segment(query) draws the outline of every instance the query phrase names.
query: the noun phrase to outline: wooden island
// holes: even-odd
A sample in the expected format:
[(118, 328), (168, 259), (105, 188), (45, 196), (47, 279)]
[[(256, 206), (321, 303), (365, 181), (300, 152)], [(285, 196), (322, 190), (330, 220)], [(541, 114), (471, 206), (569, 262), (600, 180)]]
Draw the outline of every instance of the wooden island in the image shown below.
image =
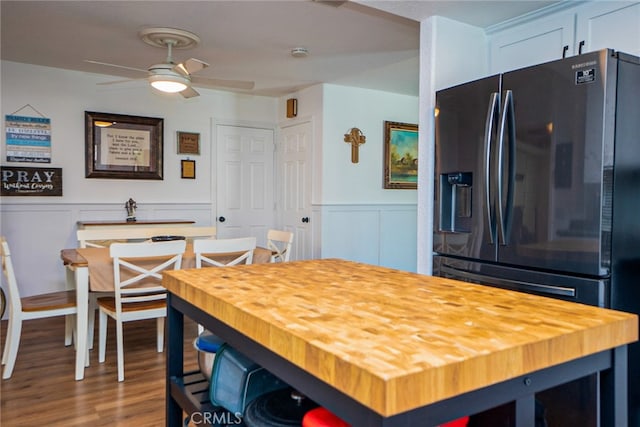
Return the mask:
[(182, 426), (182, 412), (201, 411), (204, 400), (183, 370), (183, 316), (189, 316), (297, 389), (356, 427), (433, 426), (515, 400), (517, 426), (534, 426), (534, 393), (600, 371), (602, 426), (627, 425), (627, 344), (638, 340), (638, 319), (636, 315), (501, 289), (336, 259), (228, 267), (165, 272), (162, 284), (168, 289), (167, 426)]

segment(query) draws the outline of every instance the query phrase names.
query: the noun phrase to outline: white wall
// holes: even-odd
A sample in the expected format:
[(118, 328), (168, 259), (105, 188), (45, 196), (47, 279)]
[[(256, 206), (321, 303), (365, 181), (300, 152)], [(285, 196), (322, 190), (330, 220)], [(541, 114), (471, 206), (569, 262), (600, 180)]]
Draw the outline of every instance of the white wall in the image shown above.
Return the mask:
[[(64, 270), (59, 257), (59, 249), (75, 246), (75, 228), (77, 220), (125, 219), (124, 203), (132, 196), (138, 203), (137, 217), (141, 219), (194, 219), (198, 225), (213, 225), (215, 213), (215, 189), (211, 186), (215, 163), (212, 131), (214, 123), (260, 123), (273, 125), (285, 123), (283, 99), (232, 94), (228, 92), (198, 89), (202, 96), (186, 100), (179, 95), (158, 94), (148, 87), (144, 80), (120, 85), (98, 86), (97, 82), (112, 81), (113, 77), (3, 61), (0, 65), (1, 114), (38, 115), (34, 110), (21, 108), (29, 104), (51, 120), (52, 136), (52, 164), (32, 165), (63, 168), (63, 197), (2, 197), (0, 209), (0, 232), (11, 243), (17, 274), (25, 296), (64, 288)], [(332, 202), (339, 202), (341, 212), (360, 210), (365, 218), (376, 218), (374, 234), (369, 230), (366, 239), (353, 238), (349, 252), (333, 252), (348, 258), (399, 267), (408, 264), (410, 270), (415, 266), (415, 211), (415, 191), (382, 190), (382, 120), (417, 122), (417, 98), (336, 86), (327, 88), (319, 85), (295, 93), (299, 100), (298, 120), (311, 119), (320, 125), (314, 127), (314, 186), (321, 198), (327, 173)], [(164, 181), (85, 179), (85, 161), (84, 110), (142, 116), (164, 118)], [(188, 157), (176, 154), (176, 134), (177, 130), (201, 133), (201, 156), (189, 156), (197, 161), (197, 176), (195, 180), (180, 179), (180, 160)], [(350, 164), (350, 147), (343, 142), (343, 134), (352, 126), (362, 127), (368, 138), (358, 165)], [(345, 235), (339, 227), (327, 227), (324, 235), (330, 248), (337, 248)], [(390, 252), (390, 243), (407, 236), (414, 241), (405, 243), (408, 253), (404, 259), (401, 252)], [(29, 166), (23, 163), (6, 163), (5, 136), (3, 132), (0, 155), (2, 165)], [(325, 157), (323, 147), (328, 140), (331, 144)], [(320, 206), (327, 201), (318, 198), (312, 202)], [(400, 221), (404, 225), (400, 232), (394, 231)], [(322, 106), (328, 96), (332, 107)], [(374, 256), (370, 256), (372, 246), (376, 248)], [(332, 233), (339, 233), (334, 241)]]
[(413, 272), (417, 272), (417, 209), (416, 204), (328, 204), (314, 207), (314, 218), (321, 218), (322, 227), (321, 234), (321, 258), (340, 258)]
[[(4, 198), (2, 202), (0, 234), (5, 236), (10, 245), (15, 269), (22, 297), (65, 289), (65, 272), (60, 256), (60, 249), (76, 247), (77, 243), (75, 231), (77, 221), (98, 219), (105, 220), (123, 219), (124, 203), (93, 203), (87, 204), (77, 203), (19, 203), (11, 201), (12, 198)], [(195, 221), (197, 225), (210, 225), (211, 203), (183, 203), (179, 204), (163, 203), (156, 204), (146, 203), (137, 212), (139, 218), (160, 219), (189, 219)]]
[[(322, 186), (322, 202), (326, 204), (347, 203), (417, 203), (417, 190), (383, 189), (384, 154), (383, 135), (385, 121), (392, 121), (418, 124), (418, 98), (386, 92), (334, 85), (324, 85), (323, 103)], [(359, 163), (355, 164), (351, 162), (351, 145), (344, 142), (344, 135), (353, 127), (359, 128), (366, 137), (366, 143), (359, 148)]]
[(488, 57), (486, 36), (482, 29), (441, 17), (436, 16), (421, 22), (420, 44), (421, 48), (420, 61), (420, 129), (419, 148), (420, 152), (430, 153), (430, 156), (420, 156), (419, 163), (417, 225), (418, 240), (417, 245), (417, 269), (419, 273), (432, 274), (432, 260), (434, 165), (433, 161), (434, 145), (434, 122), (435, 94), (437, 90), (486, 76), (488, 72)]
[[(313, 116), (314, 154), (312, 169), (313, 192), (311, 201), (313, 253), (315, 257), (335, 257), (412, 271), (416, 271), (416, 190), (387, 190), (383, 188), (384, 152), (383, 140), (384, 120), (418, 124), (418, 98), (379, 91), (336, 85), (324, 84), (302, 90), (279, 100), (279, 114), (281, 126)], [(357, 164), (351, 163), (351, 146), (344, 142), (344, 135), (353, 127), (358, 127), (366, 135), (366, 143), (360, 147), (360, 158)], [(287, 98), (296, 98), (298, 102), (298, 118), (284, 119)]]
[[(334, 85), (324, 85), (322, 97), (322, 144), (321, 203), (314, 207), (314, 219), (321, 224), (320, 238), (321, 258), (334, 257), (412, 271), (416, 271), (416, 210), (417, 190), (383, 189), (384, 153), (384, 120), (418, 124), (418, 98), (379, 91)], [(367, 138), (365, 144), (360, 146), (359, 163), (351, 163), (351, 145), (344, 142), (344, 135), (353, 127), (359, 128)]]
[(435, 91), (487, 76), (489, 72), (489, 66), (487, 38), (483, 29), (436, 15), (433, 20), (435, 26), (434, 41), (435, 55), (434, 59), (435, 69)]
[[(1, 165), (56, 167), (63, 168), (63, 197), (3, 197), (0, 209), (0, 234), (6, 236), (12, 248), (16, 272), (24, 295), (64, 289), (64, 270), (59, 257), (60, 249), (75, 246), (75, 228), (77, 220), (125, 219), (124, 203), (132, 196), (138, 203), (138, 219), (192, 219), (199, 225), (212, 225), (214, 213), (215, 195), (211, 185), (211, 174), (215, 172), (213, 165), (211, 128), (214, 122), (251, 122), (268, 123), (276, 127), (277, 98), (236, 95), (228, 92), (198, 89), (202, 96), (186, 100), (179, 95), (161, 95), (150, 89), (144, 80), (122, 85), (96, 86), (97, 82), (115, 80), (111, 77), (2, 61), (1, 66), (1, 116), (14, 113), (36, 117), (36, 112), (23, 106), (30, 105), (51, 120), (52, 163), (31, 165), (6, 162), (4, 130), (0, 150)], [(129, 180), (85, 179), (84, 110), (142, 116), (160, 117), (164, 119), (164, 180)], [(177, 130), (201, 133), (201, 156), (189, 156), (197, 162), (196, 179), (180, 179), (180, 160), (188, 156), (176, 155), (176, 134)]]
[[(268, 97), (241, 96), (221, 91), (198, 89), (202, 96), (186, 100), (179, 95), (160, 94), (149, 88), (144, 80), (117, 85), (97, 86), (96, 82), (111, 81), (113, 77), (22, 64), (3, 61), (2, 66), (2, 118), (29, 104), (51, 120), (52, 163), (46, 166), (63, 167), (63, 198), (46, 198), (46, 202), (59, 203), (123, 202), (132, 196), (141, 207), (146, 203), (170, 202), (174, 203), (211, 202), (213, 195), (211, 187), (211, 120), (228, 121), (257, 121), (275, 124), (277, 99)], [(85, 179), (85, 155), (84, 110), (141, 116), (159, 117), (164, 119), (164, 181), (140, 180)], [(176, 155), (176, 134), (177, 130), (201, 133), (201, 155), (189, 157), (196, 160), (197, 175), (195, 180), (180, 178), (180, 160), (188, 156)], [(42, 202), (42, 198), (31, 197), (20, 197), (20, 203)], [(4, 133), (1, 152), (3, 164), (13, 165), (5, 162)], [(17, 114), (38, 115), (28, 108)]]

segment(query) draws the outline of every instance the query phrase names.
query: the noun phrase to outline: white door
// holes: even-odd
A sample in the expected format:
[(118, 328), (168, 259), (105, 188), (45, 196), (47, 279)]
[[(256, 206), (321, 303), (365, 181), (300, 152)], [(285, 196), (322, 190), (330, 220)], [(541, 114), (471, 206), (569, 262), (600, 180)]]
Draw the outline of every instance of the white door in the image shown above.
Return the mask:
[(311, 216), (312, 173), (311, 169), (312, 141), (312, 128), (311, 121), (299, 124), (282, 128), (280, 135), (280, 168), (279, 181), (281, 185), (279, 189), (279, 210), (281, 218), (282, 229), (294, 232), (294, 241), (292, 249), (291, 260), (300, 260), (312, 258)]
[(218, 238), (226, 238), (256, 236), (259, 247), (266, 245), (266, 231), (273, 227), (275, 214), (274, 189), (274, 130), (226, 125), (216, 125), (217, 154), (216, 159), (216, 222)]

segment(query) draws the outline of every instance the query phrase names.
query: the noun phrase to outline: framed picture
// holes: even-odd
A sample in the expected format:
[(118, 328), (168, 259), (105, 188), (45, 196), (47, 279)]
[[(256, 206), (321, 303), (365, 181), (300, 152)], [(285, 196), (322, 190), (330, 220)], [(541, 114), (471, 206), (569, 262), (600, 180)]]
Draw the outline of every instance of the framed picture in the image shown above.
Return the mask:
[(418, 125), (404, 123), (385, 121), (384, 126), (384, 189), (417, 189), (418, 163)]
[(177, 131), (177, 154), (181, 154), (200, 155), (200, 133), (196, 133)]
[(85, 111), (85, 178), (140, 179), (163, 180), (163, 118), (144, 117)]
[(181, 160), (181, 178), (186, 179), (195, 179), (196, 177), (196, 164), (195, 160)]

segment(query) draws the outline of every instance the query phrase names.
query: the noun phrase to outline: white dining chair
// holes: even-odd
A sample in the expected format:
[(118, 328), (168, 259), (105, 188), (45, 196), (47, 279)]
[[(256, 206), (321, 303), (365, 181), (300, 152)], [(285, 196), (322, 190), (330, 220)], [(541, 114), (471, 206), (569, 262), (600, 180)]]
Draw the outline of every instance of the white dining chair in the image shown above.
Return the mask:
[(271, 262), (288, 262), (290, 258), (292, 245), (294, 236), (292, 232), (270, 229), (267, 233), (267, 248), (272, 250)]
[[(246, 238), (216, 239), (204, 239), (194, 241), (193, 248), (195, 256), (196, 268), (211, 267), (227, 267), (242, 264), (252, 264), (254, 251), (257, 245), (257, 241), (255, 237), (248, 237)], [(201, 335), (205, 328), (198, 324), (198, 334)]]
[(221, 267), (226, 267), (241, 264), (252, 264), (253, 260), (253, 254), (256, 247), (256, 237), (248, 237), (246, 238), (216, 239), (207, 239), (195, 240), (193, 243), (193, 249), (195, 256), (196, 268), (200, 268), (208, 266)]
[(164, 319), (166, 315), (166, 290), (161, 285), (161, 272), (168, 269), (180, 269), (183, 255), (186, 248), (186, 242), (182, 240), (164, 242), (120, 243), (115, 243), (110, 246), (110, 254), (113, 260), (114, 284), (114, 297), (101, 297), (97, 299), (98, 308), (100, 312), (99, 333), (99, 363), (105, 362), (107, 327), (107, 317), (113, 318), (116, 322), (118, 381), (124, 381), (123, 322), (155, 318), (157, 322), (157, 351), (162, 353), (164, 344)]
[(21, 298), (8, 243), (4, 238), (0, 238), (2, 263), (2, 269), (8, 286), (9, 314), (6, 340), (2, 358), (3, 371), (2, 378), (7, 379), (11, 377), (14, 369), (18, 351), (23, 321), (27, 320), (70, 315), (75, 315), (77, 311), (76, 295), (75, 290), (56, 292), (25, 297)]
[[(188, 241), (193, 239), (208, 238), (215, 238), (217, 231), (216, 226), (188, 226), (190, 227), (163, 226), (153, 227), (132, 225), (121, 228), (117, 227), (97, 228), (90, 228), (77, 230), (76, 235), (79, 248), (104, 248), (108, 247), (113, 243), (121, 243), (129, 240), (138, 241), (148, 240), (156, 236), (164, 236), (175, 235), (184, 236)], [(97, 310), (97, 298), (108, 296), (113, 296), (113, 292), (98, 292), (90, 290), (89, 297), (88, 348), (93, 349), (95, 317), (95, 313)], [(71, 340), (69, 334), (71, 322), (67, 322), (65, 345), (69, 345)]]

